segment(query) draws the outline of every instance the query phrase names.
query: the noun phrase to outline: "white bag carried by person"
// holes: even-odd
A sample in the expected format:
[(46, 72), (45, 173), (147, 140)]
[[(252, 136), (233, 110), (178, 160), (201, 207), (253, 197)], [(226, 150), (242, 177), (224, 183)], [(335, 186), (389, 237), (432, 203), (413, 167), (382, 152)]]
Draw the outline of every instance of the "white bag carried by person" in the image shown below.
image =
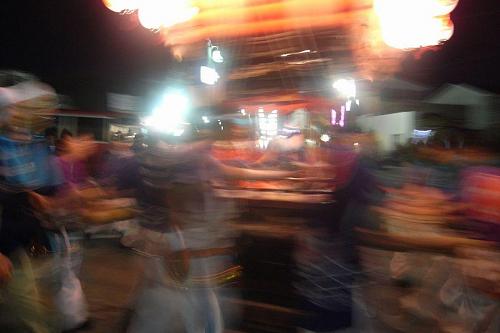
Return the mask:
[(60, 275), (61, 281), (61, 287), (57, 293), (55, 299), (55, 304), (61, 316), (62, 328), (64, 330), (68, 330), (76, 328), (85, 323), (88, 319), (88, 311), (87, 302), (82, 289), (80, 281), (73, 270), (71, 262), (71, 248), (68, 235), (63, 226), (61, 232), (64, 242), (65, 250), (61, 257), (61, 271)]

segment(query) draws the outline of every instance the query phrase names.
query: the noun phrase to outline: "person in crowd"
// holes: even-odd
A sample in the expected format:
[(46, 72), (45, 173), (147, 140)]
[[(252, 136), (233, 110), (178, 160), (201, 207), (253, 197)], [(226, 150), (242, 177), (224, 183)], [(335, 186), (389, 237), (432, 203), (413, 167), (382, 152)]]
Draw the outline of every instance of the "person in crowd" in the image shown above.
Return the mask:
[[(299, 235), (300, 243), (296, 256), (300, 277), (296, 284), (302, 299), (302, 309), (307, 315), (299, 318), (297, 325), (304, 332), (342, 332), (347, 329), (359, 329), (364, 323), (356, 322), (360, 294), (360, 290), (356, 288), (357, 283), (361, 276), (361, 270), (358, 265), (356, 245), (355, 228), (361, 226), (365, 227), (371, 223), (368, 210), (370, 204), (378, 199), (376, 183), (371, 172), (372, 164), (371, 157), (362, 151), (360, 140), (351, 135), (340, 136), (332, 146), (333, 151), (332, 156), (336, 165), (337, 188), (335, 194), (336, 203), (328, 209), (328, 213), (310, 221), (309, 226), (309, 234)], [(357, 141), (358, 145), (354, 146)]]
[(138, 195), (142, 212), (140, 218), (145, 240), (142, 244), (136, 239), (136, 245), (142, 247), (142, 253), (149, 257), (146, 263), (144, 288), (140, 290), (134, 306), (134, 311), (129, 331), (133, 333), (146, 332), (182, 331), (193, 332), (222, 332), (227, 318), (223, 320), (218, 298), (213, 287), (232, 274), (232, 250), (235, 234), (228, 221), (238, 213), (233, 201), (218, 199), (209, 181), (217, 179), (233, 178), (242, 179), (280, 179), (293, 174), (287, 171), (253, 170), (227, 164), (211, 156), (213, 131), (194, 121), (186, 127), (181, 137), (150, 132), (147, 139), (147, 147), (140, 155), (141, 188)]
[(73, 135), (68, 129), (64, 128), (61, 132), (59, 138), (56, 142), (56, 151), (58, 155), (62, 153), (65, 149), (64, 143), (68, 141), (66, 141), (69, 137), (73, 137)]
[[(35, 134), (39, 131), (29, 125), (37, 123), (36, 111), (55, 107), (55, 94), (51, 88), (37, 81), (33, 76), (11, 71), (0, 73), (0, 110), (2, 121), (2, 134), (0, 138), (0, 161), (2, 165), (0, 177), (0, 196), (2, 207), (0, 234), (0, 332), (26, 332), (47, 333), (57, 331), (53, 313), (47, 308), (41, 296), (26, 249), (30, 246), (34, 238), (43, 233), (38, 221), (32, 212), (30, 201), (30, 191), (48, 194), (54, 192), (54, 184), (50, 182), (55, 178), (50, 177), (52, 169), (49, 163), (48, 147)], [(25, 168), (28, 164), (32, 168)]]
[(257, 148), (258, 142), (255, 138), (255, 134), (248, 118), (236, 116), (235, 117), (224, 123), (225, 130), (220, 134), (222, 134), (220, 138), (212, 144), (212, 155), (218, 160), (230, 165), (242, 167), (247, 167), (251, 164), (257, 161), (261, 154)]
[(133, 143), (131, 149), (133, 152), (138, 153), (144, 150), (144, 135), (141, 133), (139, 133), (134, 136), (134, 138)]
[(62, 171), (65, 183), (70, 184), (82, 184), (88, 179), (89, 175), (87, 164), (87, 160), (96, 150), (96, 146), (90, 135), (81, 135), (75, 138), (69, 132), (65, 133), (61, 133), (61, 147), (58, 158), (59, 166)]

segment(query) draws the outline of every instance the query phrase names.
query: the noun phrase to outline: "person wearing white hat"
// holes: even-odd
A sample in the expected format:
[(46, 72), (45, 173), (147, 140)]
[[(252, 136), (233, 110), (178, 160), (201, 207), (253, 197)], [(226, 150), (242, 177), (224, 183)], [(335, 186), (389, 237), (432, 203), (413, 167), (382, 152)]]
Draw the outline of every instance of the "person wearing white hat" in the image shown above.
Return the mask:
[(27, 332), (46, 333), (55, 331), (55, 322), (41, 298), (29, 257), (25, 250), (34, 236), (42, 233), (38, 223), (33, 215), (29, 200), (30, 192), (41, 190), (52, 182), (49, 176), (51, 167), (48, 157), (48, 149), (35, 134), (45, 130), (46, 119), (42, 115), (55, 106), (56, 96), (51, 88), (35, 80), (31, 75), (15, 72), (1, 72), (0, 78), (0, 195), (2, 210), (0, 229), (0, 332)]

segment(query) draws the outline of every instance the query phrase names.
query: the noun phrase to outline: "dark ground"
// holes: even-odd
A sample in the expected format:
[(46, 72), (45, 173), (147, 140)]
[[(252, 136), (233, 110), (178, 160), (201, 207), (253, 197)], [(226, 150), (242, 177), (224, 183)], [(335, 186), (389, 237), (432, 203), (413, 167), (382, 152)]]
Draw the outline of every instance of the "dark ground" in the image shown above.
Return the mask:
[[(78, 331), (84, 333), (104, 333), (125, 332), (130, 316), (130, 305), (133, 300), (135, 291), (140, 281), (143, 264), (146, 258), (137, 254), (133, 251), (121, 246), (118, 239), (94, 239), (83, 241), (84, 251), (80, 278), (89, 306), (91, 323), (89, 327)], [(42, 267), (49, 264), (50, 257), (34, 259), (34, 266), (42, 275), (44, 270)], [(47, 292), (49, 289), (43, 280), (39, 286)], [(225, 333), (236, 333), (238, 332), (225, 329)]]
[(84, 259), (82, 268), (81, 277), (83, 288), (89, 302), (91, 321), (91, 328), (87, 332), (97, 333), (98, 332), (123, 332), (127, 321), (129, 305), (134, 292), (134, 288), (140, 276), (141, 268), (140, 262), (142, 258), (131, 251), (120, 246), (117, 240), (102, 239), (104, 240), (92, 240), (85, 243)]

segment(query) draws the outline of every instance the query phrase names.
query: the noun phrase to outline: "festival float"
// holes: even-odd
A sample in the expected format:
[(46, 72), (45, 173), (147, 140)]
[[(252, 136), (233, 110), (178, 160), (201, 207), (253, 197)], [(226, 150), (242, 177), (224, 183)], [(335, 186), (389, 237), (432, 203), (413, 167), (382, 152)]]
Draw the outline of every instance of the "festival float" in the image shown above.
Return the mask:
[[(340, 194), (350, 182), (363, 154), (370, 154), (375, 144), (372, 136), (355, 132), (356, 113), (362, 112), (364, 101), (359, 89), (363, 84), (389, 76), (396, 71), (407, 52), (418, 53), (438, 46), (452, 37), (454, 28), (450, 15), (459, 0), (433, 0), (301, 1), (235, 0), (123, 1), (104, 0), (105, 7), (123, 16), (123, 20), (134, 20), (157, 35), (183, 68), (188, 68), (187, 75), (215, 111), (212, 116), (198, 115), (205, 123), (215, 123), (221, 132), (240, 131), (239, 139), (214, 142), (211, 155), (222, 164), (239, 170), (239, 177), (212, 180), (212, 188), (219, 197), (239, 201), (241, 214), (232, 225), (243, 233), (238, 253), (245, 272), (240, 283), (246, 313), (246, 327), (252, 330), (290, 331), (296, 317), (307, 315), (297, 309), (297, 303), (305, 298), (312, 302), (321, 292), (311, 296), (318, 284), (308, 290), (292, 285), (291, 280), (300, 280), (295, 273), (313, 281), (319, 277), (305, 274), (313, 269), (304, 255), (291, 256), (307, 248), (317, 250), (333, 239), (319, 241), (324, 225), (340, 224)], [(423, 256), (399, 256), (400, 252), (433, 254), (438, 253), (463, 259), (465, 275), (470, 278), (468, 286), (479, 286), (472, 273), (469, 248), (488, 249), (477, 254), (483, 263), (498, 254), (492, 242), (468, 237), (458, 226), (466, 210), (461, 200), (417, 182), (381, 189), (387, 196), (372, 212), (382, 221), (375, 229), (359, 228), (360, 254), (368, 285), (377, 284), (376, 292), (363, 290), (367, 305), (377, 311), (377, 320), (388, 329), (405, 329), (410, 316), (427, 316), (420, 302), (432, 287), (413, 277), (423, 272), (406, 269), (408, 263), (421, 262)], [(441, 321), (433, 315), (426, 323), (451, 332), (454, 321), (450, 316)], [(441, 287), (441, 298), (434, 303), (451, 306), (451, 280)], [(425, 266), (429, 275), (440, 275), (438, 259), (432, 257), (432, 265)], [(391, 282), (409, 280), (413, 289), (392, 288)], [(488, 314), (475, 321), (485, 323), (492, 315)], [(476, 195), (473, 200), (480, 200), (487, 206), (489, 201)], [(386, 300), (387, 307), (381, 308), (377, 301)], [(403, 308), (406, 316), (393, 316)], [(488, 266), (485, 270), (492, 272), (498, 267)], [(488, 283), (493, 283), (495, 277), (490, 273)], [(398, 263), (406, 268), (397, 270)], [(424, 149), (420, 154), (430, 154)]]

